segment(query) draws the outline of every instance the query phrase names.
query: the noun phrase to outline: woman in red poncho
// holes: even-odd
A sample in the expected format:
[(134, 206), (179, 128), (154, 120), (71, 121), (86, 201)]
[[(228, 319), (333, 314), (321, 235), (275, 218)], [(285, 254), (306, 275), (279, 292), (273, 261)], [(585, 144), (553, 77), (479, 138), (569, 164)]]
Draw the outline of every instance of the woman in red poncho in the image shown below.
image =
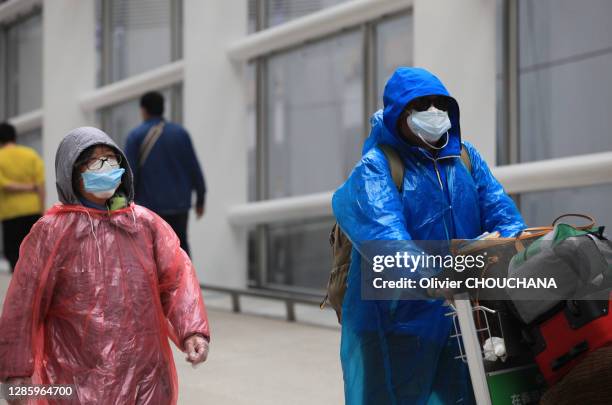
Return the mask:
[(20, 258), (11, 281), (0, 320), (0, 380), (11, 383), (72, 384), (77, 392), (67, 403), (92, 404), (173, 404), (177, 401), (177, 377), (168, 338), (187, 354), (187, 360), (195, 364), (205, 361), (208, 353), (209, 331), (207, 317), (199, 285), (190, 259), (180, 247), (178, 239), (168, 224), (146, 208), (133, 204), (133, 181), (131, 171), (123, 153), (105, 133), (95, 128), (86, 127), (73, 130), (61, 142), (56, 155), (57, 190), (61, 204), (54, 206), (38, 221), (22, 244)]

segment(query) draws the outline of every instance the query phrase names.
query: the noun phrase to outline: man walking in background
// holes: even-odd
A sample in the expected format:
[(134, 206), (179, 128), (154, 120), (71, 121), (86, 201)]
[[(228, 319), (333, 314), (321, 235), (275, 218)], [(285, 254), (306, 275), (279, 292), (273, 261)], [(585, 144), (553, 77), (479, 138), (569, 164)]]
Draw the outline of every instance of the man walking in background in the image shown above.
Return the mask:
[(45, 195), (44, 176), (44, 164), (37, 152), (31, 148), (16, 144), (16, 130), (13, 125), (6, 123), (0, 123), (0, 218), (2, 222), (3, 244), (4, 254), (10, 264), (12, 273), (19, 257), (19, 250), (21, 243), (28, 233), (33, 225), (40, 217), (44, 209)]
[(195, 210), (198, 220), (204, 215), (206, 187), (205, 180), (188, 132), (180, 125), (167, 121), (163, 118), (164, 108), (164, 97), (158, 92), (153, 91), (143, 95), (140, 100), (140, 104), (143, 123), (131, 131), (127, 139), (126, 154), (135, 176), (135, 201), (159, 214), (173, 229), (179, 238), (181, 246), (188, 254), (190, 253), (187, 237), (187, 228), (189, 213), (192, 203), (192, 192), (196, 192)]

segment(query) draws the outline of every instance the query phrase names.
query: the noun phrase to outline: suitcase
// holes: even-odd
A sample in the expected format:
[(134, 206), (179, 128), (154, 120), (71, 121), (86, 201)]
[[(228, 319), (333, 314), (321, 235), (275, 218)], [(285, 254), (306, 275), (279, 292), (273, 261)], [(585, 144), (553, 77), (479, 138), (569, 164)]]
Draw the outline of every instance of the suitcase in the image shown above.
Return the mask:
[(552, 385), (557, 382), (590, 353), (598, 349), (612, 344), (612, 316), (609, 311), (612, 293), (608, 290), (599, 293), (588, 300), (567, 301), (560, 307), (555, 308), (546, 316), (546, 320), (540, 323), (533, 324), (529, 329), (525, 329), (525, 337), (531, 346), (534, 353), (536, 362), (547, 382)]

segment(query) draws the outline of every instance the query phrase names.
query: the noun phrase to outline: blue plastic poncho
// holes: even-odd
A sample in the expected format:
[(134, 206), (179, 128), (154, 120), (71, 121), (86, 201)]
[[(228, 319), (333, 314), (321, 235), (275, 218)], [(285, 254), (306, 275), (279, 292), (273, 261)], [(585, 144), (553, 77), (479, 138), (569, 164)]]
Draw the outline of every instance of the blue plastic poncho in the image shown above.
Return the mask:
[[(347, 404), (436, 404), (473, 403), (473, 398), (466, 365), (454, 358), (458, 351), (456, 340), (450, 339), (451, 319), (443, 315), (450, 310), (439, 300), (403, 301), (399, 302), (362, 300), (360, 292), (361, 246), (368, 241), (383, 240), (449, 240), (453, 238), (474, 238), (486, 231), (499, 231), (502, 236), (508, 237), (519, 233), (525, 225), (515, 205), (491, 173), (485, 161), (471, 144), (463, 142), (471, 160), (471, 174), (460, 160), (461, 142), (458, 105), (437, 77), (422, 68), (398, 68), (384, 89), (384, 111), (375, 113), (371, 118), (372, 130), (364, 145), (362, 158), (345, 182), (333, 196), (333, 211), (341, 228), (353, 243), (352, 259), (343, 309), (341, 356)], [(450, 98), (449, 116), (452, 124), (449, 134), (449, 141), (436, 158), (426, 150), (409, 144), (400, 137), (397, 127), (399, 116), (412, 99), (427, 95), (442, 95)], [(397, 150), (406, 166), (401, 196), (393, 182), (387, 160), (376, 144), (389, 144)]]

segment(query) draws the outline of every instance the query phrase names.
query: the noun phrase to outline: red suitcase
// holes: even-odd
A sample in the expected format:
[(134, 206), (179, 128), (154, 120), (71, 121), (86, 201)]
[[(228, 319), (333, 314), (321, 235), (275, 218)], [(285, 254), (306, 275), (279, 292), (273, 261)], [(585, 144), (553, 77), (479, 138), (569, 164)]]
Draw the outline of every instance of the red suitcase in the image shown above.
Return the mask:
[(610, 302), (612, 302), (612, 294), (608, 291), (598, 300), (567, 301), (562, 309), (557, 309), (558, 312), (532, 328), (529, 339), (535, 354), (536, 362), (549, 385), (556, 383), (584, 358), (586, 354), (612, 343), (612, 316), (609, 312)]

